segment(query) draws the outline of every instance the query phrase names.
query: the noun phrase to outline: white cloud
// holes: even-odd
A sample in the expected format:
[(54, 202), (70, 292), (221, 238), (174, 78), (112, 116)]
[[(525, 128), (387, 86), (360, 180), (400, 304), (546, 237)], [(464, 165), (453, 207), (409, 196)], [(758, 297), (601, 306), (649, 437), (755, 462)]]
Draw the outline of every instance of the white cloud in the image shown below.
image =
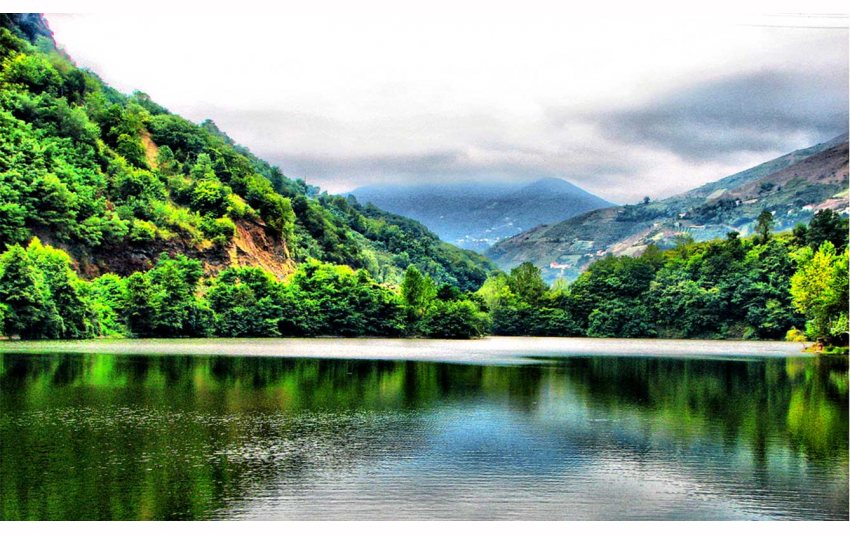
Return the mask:
[[(805, 80), (814, 73), (838, 72), (826, 82), (847, 86), (847, 30), (748, 26), (713, 18), (571, 17), (569, 12), (454, 11), (438, 9), (409, 12), (364, 9), (318, 13), (308, 11), (197, 13), (162, 12), (47, 16), (58, 41), (77, 60), (123, 91), (143, 90), (164, 106), (193, 120), (211, 118), (238, 142), (277, 164), (290, 176), (303, 176), (334, 192), (374, 181), (416, 180), (519, 179), (558, 175), (615, 201), (628, 201), (678, 192), (795, 148), (801, 139), (814, 143), (823, 132), (811, 129), (753, 152), (747, 148), (703, 155), (698, 163), (689, 160), (673, 146), (648, 146), (628, 136), (613, 136), (605, 117), (626, 110), (650, 108), (679, 91), (760, 72), (778, 72)], [(801, 82), (805, 94), (817, 99), (818, 87)], [(784, 96), (767, 95), (775, 102)]]

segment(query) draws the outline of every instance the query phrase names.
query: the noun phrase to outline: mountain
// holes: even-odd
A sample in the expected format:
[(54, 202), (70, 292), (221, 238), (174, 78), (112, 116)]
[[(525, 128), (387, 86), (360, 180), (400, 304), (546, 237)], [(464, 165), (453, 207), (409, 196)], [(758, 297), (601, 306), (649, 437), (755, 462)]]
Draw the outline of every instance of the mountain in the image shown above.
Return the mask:
[(214, 274), (229, 266), (259, 266), (282, 278), (293, 271), (296, 264), (311, 258), (368, 270), (378, 281), (398, 283), (408, 265), (414, 264), (437, 280), (468, 290), (476, 289), (494, 267), (485, 257), (443, 242), (420, 223), (342, 197), (326, 194), (300, 180), (293, 180), (234, 141), (209, 120), (197, 125), (161, 107), (140, 91), (127, 96), (106, 85), (95, 73), (76, 67), (72, 59), (57, 47), (45, 19), (38, 14), (1, 14), (0, 23), (0, 249), (36, 238), (71, 254), (78, 272), (90, 278), (109, 271), (123, 275), (150, 268), (161, 253), (179, 253), (202, 261), (206, 274)]
[(706, 240), (723, 236), (733, 230), (745, 235), (753, 232), (756, 218), (764, 209), (773, 212), (776, 231), (789, 229), (801, 222), (807, 222), (816, 211), (827, 208), (848, 214), (848, 135), (844, 134), (827, 142), (793, 152), (739, 173), (660, 201), (601, 209), (570, 218), (556, 224), (540, 226), (497, 243), (485, 253), (505, 270), (528, 260), (542, 268), (546, 279), (551, 281), (560, 276), (573, 279), (593, 260), (610, 253), (617, 255), (638, 255), (651, 243), (663, 248), (672, 246), (680, 235), (686, 234), (697, 240)]
[(594, 209), (611, 206), (611, 203), (559, 178), (543, 178), (527, 183), (490, 183), (478, 182), (443, 184), (391, 185), (375, 185), (358, 188), (350, 193), (359, 201), (372, 204), (382, 209), (401, 214), (422, 222), (446, 241), (471, 249), (481, 251), (500, 240), (541, 224), (556, 222)]

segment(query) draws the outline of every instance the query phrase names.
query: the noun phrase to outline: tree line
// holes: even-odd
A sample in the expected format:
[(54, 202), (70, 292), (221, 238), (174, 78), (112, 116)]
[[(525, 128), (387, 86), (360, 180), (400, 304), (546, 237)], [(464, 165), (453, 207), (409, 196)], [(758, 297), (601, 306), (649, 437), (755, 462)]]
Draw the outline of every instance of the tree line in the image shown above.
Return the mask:
[(232, 267), (205, 278), (202, 262), (182, 255), (162, 255), (151, 269), (124, 277), (109, 273), (88, 281), (77, 276), (68, 253), (33, 239), (27, 247), (12, 244), (0, 258), (0, 324), (5, 335), (29, 339), (87, 338), (101, 336), (170, 337), (264, 337), (291, 336), (478, 338), (487, 334), (553, 336), (781, 339), (785, 337), (847, 344), (848, 317), (847, 220), (826, 209), (815, 215), (808, 226), (800, 225), (791, 233), (771, 235), (769, 217), (761, 217), (760, 232), (745, 240), (733, 231), (725, 239), (698, 243), (683, 237), (675, 248), (663, 251), (651, 245), (640, 257), (606, 257), (594, 263), (572, 285), (559, 281), (548, 287), (536, 266), (526, 262), (507, 273), (495, 272), (474, 292), (435, 280), (410, 264), (400, 285), (378, 283), (366, 270), (309, 259), (284, 281), (257, 267)]
[(482, 337), (487, 331), (487, 317), (472, 300), (455, 286), (443, 285), (437, 287), (429, 276), (421, 274), (415, 266), (408, 267), (403, 285), (394, 287), (376, 282), (366, 270), (312, 260), (302, 263), (285, 283), (258, 267), (231, 267), (205, 279), (202, 262), (182, 255), (162, 255), (151, 269), (124, 277), (109, 273), (86, 282), (72, 269), (71, 256), (34, 238), (27, 247), (12, 245), (0, 258), (0, 322), (3, 334), (28, 339), (75, 339), (105, 336), (162, 337), (241, 337), (316, 336), (371, 337), (431, 336), (449, 338)]
[(730, 232), (725, 239), (696, 243), (683, 234), (675, 248), (663, 252), (651, 244), (639, 258), (607, 256), (595, 262), (570, 285), (557, 282), (550, 288), (543, 283), (539, 269), (528, 263), (513, 269), (510, 275), (497, 274), (489, 278), (478, 292), (492, 318), (494, 334), (556, 336), (769, 339), (807, 339), (847, 345), (848, 263), (848, 221), (829, 209), (817, 213), (808, 225), (800, 225), (791, 233), (772, 235), (772, 216), (768, 211), (759, 216), (756, 235), (743, 240), (737, 232)]

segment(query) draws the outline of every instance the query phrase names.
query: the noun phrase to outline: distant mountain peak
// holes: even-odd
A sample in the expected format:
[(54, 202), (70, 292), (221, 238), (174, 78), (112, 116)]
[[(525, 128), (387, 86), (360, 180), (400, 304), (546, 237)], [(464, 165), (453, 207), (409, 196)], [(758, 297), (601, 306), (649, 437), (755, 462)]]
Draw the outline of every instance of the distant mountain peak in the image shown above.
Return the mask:
[(419, 220), (444, 239), (466, 248), (482, 250), (499, 240), (545, 223), (551, 223), (613, 204), (561, 178), (543, 177), (532, 181), (515, 183), (499, 182), (461, 182), (407, 185), (372, 185), (356, 189), (352, 193), (360, 202), (371, 203), (378, 207)]
[(552, 177), (545, 177), (533, 181), (521, 187), (519, 191), (561, 192), (579, 193), (592, 195), (587, 191), (564, 179)]

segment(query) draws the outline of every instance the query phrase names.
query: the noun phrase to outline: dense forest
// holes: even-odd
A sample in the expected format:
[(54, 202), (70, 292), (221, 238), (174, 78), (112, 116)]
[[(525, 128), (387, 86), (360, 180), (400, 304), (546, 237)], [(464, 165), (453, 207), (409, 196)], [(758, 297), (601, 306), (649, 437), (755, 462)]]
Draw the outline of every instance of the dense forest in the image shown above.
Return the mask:
[(493, 273), (475, 293), (437, 282), (411, 264), (399, 286), (377, 283), (366, 270), (311, 260), (301, 263), (293, 275), (284, 281), (257, 267), (229, 267), (213, 277), (205, 277), (200, 260), (163, 254), (152, 269), (123, 277), (108, 273), (86, 282), (74, 272), (69, 254), (33, 239), (27, 247), (12, 244), (0, 258), (0, 316), (5, 334), (27, 339), (108, 336), (170, 337), (193, 336), (249, 337), (280, 336), (340, 336), (468, 338), (487, 334), (551, 336), (794, 339), (846, 344), (848, 289), (847, 220), (830, 211), (821, 211), (808, 226), (799, 225), (792, 234), (771, 235), (769, 212), (761, 218), (761, 233), (745, 240), (733, 232), (724, 240), (696, 243), (684, 236), (677, 247), (667, 251), (651, 248), (638, 258), (609, 256), (595, 263), (572, 284), (545, 285), (539, 269), (527, 262), (507, 273)]
[(792, 233), (772, 235), (770, 211), (762, 213), (755, 237), (743, 239), (733, 232), (724, 240), (695, 243), (683, 235), (676, 247), (665, 251), (651, 247), (640, 257), (607, 257), (598, 261), (569, 286), (561, 280), (549, 287), (531, 263), (502, 274), (481, 256), (444, 243), (419, 223), (343, 197), (324, 194), (300, 180), (293, 180), (233, 142), (210, 121), (197, 125), (168, 112), (144, 94), (121, 95), (57, 50), (41, 18), (2, 16), (0, 28), (0, 225), (0, 335), (30, 339), (120, 336), (155, 337), (342, 336), (470, 338), (487, 334), (518, 335), (780, 339), (787, 336), (836, 343), (847, 342), (847, 220), (826, 209)]
[(640, 258), (608, 256), (595, 262), (570, 286), (557, 282), (549, 289), (541, 278), (539, 269), (528, 263), (515, 268), (509, 276), (493, 275), (478, 292), (493, 318), (493, 333), (511, 335), (523, 334), (564, 336), (769, 339), (807, 339), (846, 344), (848, 327), (848, 221), (828, 209), (816, 214), (809, 225), (798, 225), (792, 233), (771, 234), (772, 216), (768, 211), (760, 216), (759, 233), (743, 240), (735, 231), (725, 239), (696, 243), (686, 235), (681, 235), (677, 246), (665, 252), (651, 246)]

